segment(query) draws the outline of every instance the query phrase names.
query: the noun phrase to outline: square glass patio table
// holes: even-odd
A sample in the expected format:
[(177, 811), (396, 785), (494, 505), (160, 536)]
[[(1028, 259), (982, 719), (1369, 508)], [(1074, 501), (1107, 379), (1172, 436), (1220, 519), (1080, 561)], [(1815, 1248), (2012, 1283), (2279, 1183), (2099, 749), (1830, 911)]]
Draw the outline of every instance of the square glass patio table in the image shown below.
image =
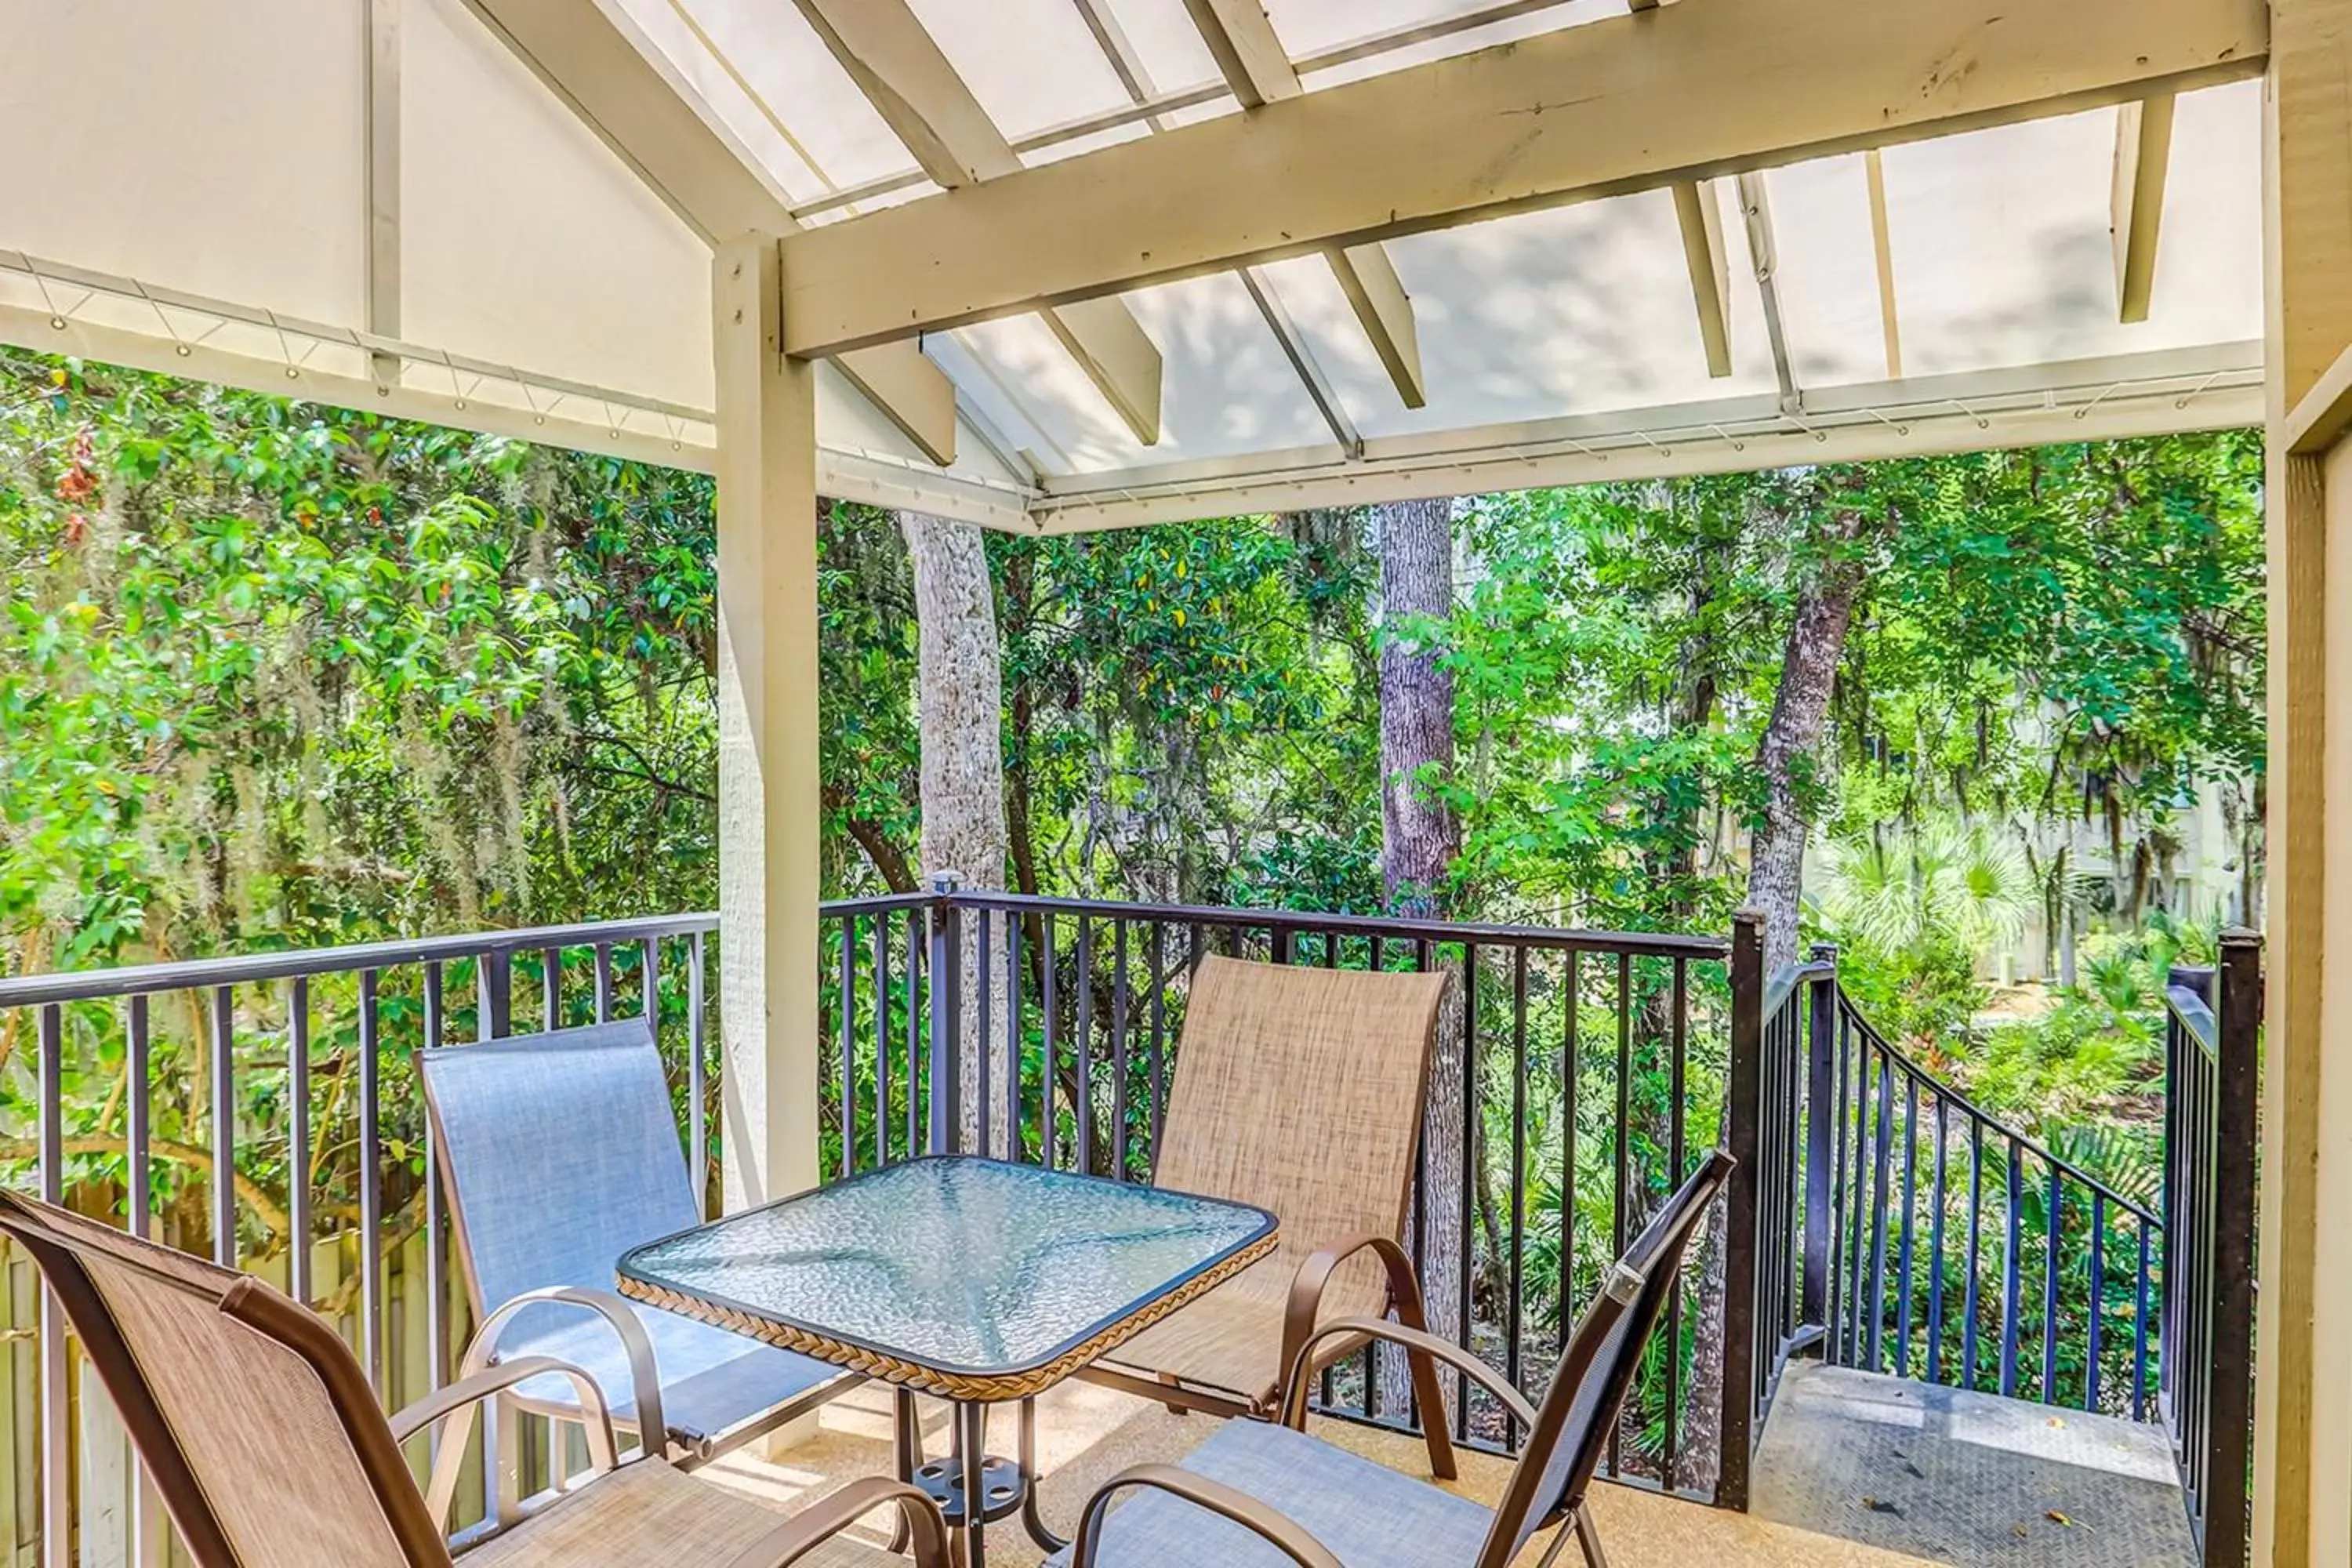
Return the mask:
[(1251, 1205), (971, 1156), (933, 1156), (885, 1167), (634, 1248), (618, 1264), (622, 1293), (910, 1389), (961, 1401), (989, 1403), (1027, 1399), (1273, 1251), (1277, 1240), (1275, 1216)]

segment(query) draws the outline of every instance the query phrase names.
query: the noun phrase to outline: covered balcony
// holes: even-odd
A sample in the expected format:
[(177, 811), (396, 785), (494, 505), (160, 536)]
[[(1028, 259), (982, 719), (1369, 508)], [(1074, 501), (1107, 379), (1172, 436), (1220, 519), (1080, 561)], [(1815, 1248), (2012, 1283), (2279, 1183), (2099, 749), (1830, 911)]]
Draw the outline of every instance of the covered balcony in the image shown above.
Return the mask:
[[(420, 1063), (504, 1038), (641, 1019), (661, 1056), (698, 1212), (715, 1219), (937, 1154), (1150, 1185), (1195, 974), (1216, 953), (1288, 967), (1447, 973), (1403, 1237), (1438, 1338), (1532, 1401), (1621, 1256), (1719, 1146), (1734, 1162), (1641, 1350), (1591, 1506), (1618, 1563), (2341, 1562), (2343, 1233), (2352, 1186), (2335, 1152), (2346, 1002), (2320, 985), (2352, 874), (2343, 838), (2345, 661), (2328, 652), (2352, 574), (2326, 571), (2352, 347), (2352, 115), (2340, 94), (2352, 5), (2323, 0), (2094, 0), (2003, 11), (1968, 0), (1408, 3), (1032, 0), (1010, 8), (836, 0), (761, 10), (682, 0), (291, 0), (120, 13), (18, 4), (0, 34), (0, 115), (38, 155), (0, 171), (0, 342), (717, 475), (717, 910), (0, 978), (1, 1147), (16, 1188), (271, 1284), (333, 1324), (388, 1409), (457, 1382), (478, 1310)], [(2273, 698), (2268, 918), (2168, 989), (2164, 1182), (2154, 1200), (2119, 1191), (1977, 1106), (1875, 1026), (1827, 951), (1769, 952), (1760, 921), (1666, 934), (1046, 898), (960, 887), (831, 903), (821, 899), (815, 503), (824, 495), (1034, 535), (1619, 479), (1728, 472), (2259, 424), (2269, 429)], [(44, 1567), (182, 1561), (167, 1508), (29, 1256), (9, 1258), (0, 1552)], [(1328, 1443), (1415, 1474), (1436, 1427), (1464, 1454), (1454, 1490), (1496, 1501), (1525, 1436), (1507, 1397), (1453, 1371), (1433, 1408), (1399, 1355), (1367, 1348), (1286, 1389)], [(1070, 1536), (1094, 1489), (1137, 1462), (1179, 1460), (1223, 1425), (1133, 1393), (1070, 1382), (1035, 1412), (1040, 1533)], [(908, 1466), (886, 1377), (704, 1465), (726, 1489), (790, 1509)], [(448, 1478), (461, 1546), (587, 1468), (583, 1426), (513, 1405), (415, 1469)], [(945, 1405), (915, 1411), (937, 1453)]]

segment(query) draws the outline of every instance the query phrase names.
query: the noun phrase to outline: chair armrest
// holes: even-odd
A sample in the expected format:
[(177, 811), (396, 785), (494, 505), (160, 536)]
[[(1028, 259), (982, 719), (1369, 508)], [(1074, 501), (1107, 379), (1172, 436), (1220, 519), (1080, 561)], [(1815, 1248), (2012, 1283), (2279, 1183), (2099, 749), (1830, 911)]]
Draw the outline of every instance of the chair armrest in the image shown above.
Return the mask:
[[(391, 1415), (388, 1421), (395, 1442), (403, 1442), (443, 1420), (461, 1413), (469, 1417), (475, 1405), (531, 1378), (551, 1373), (566, 1375), (579, 1396), (592, 1469), (599, 1474), (612, 1469), (616, 1462), (617, 1447), (605, 1400), (593, 1377), (584, 1370), (551, 1356), (522, 1356), (469, 1374)], [(463, 1431), (445, 1436), (427, 1491), (427, 1501), (436, 1525), (445, 1526), (450, 1494), (454, 1492), (455, 1474), (466, 1444)]]
[[(1426, 1331), (1427, 1322), (1418, 1279), (1409, 1257), (1392, 1237), (1367, 1233), (1350, 1236), (1319, 1247), (1302, 1262), (1295, 1273), (1286, 1304), (1281, 1351), (1277, 1365), (1286, 1373), (1295, 1366), (1299, 1350), (1316, 1337), (1316, 1323), (1330, 1276), (1342, 1262), (1366, 1250), (1373, 1251), (1386, 1270), (1389, 1299), (1407, 1328)], [(1277, 1390), (1277, 1402), (1286, 1399), (1287, 1386)]]
[(897, 1503), (902, 1510), (908, 1524), (915, 1568), (951, 1568), (948, 1526), (932, 1500), (912, 1485), (881, 1478), (867, 1478), (854, 1482), (797, 1514), (727, 1561), (723, 1568), (789, 1568), (864, 1515), (885, 1504)]
[(1265, 1541), (1302, 1568), (1345, 1568), (1337, 1557), (1301, 1526), (1257, 1499), (1191, 1471), (1160, 1463), (1135, 1466), (1110, 1479), (1090, 1498), (1078, 1530), (1071, 1561), (1072, 1568), (1094, 1568), (1108, 1504), (1115, 1493), (1129, 1487), (1160, 1490), (1233, 1521)]
[(583, 1287), (555, 1286), (526, 1292), (504, 1302), (484, 1319), (469, 1342), (459, 1369), (462, 1377), (492, 1364), (500, 1333), (518, 1313), (531, 1306), (551, 1304), (583, 1308), (604, 1319), (620, 1340), (630, 1368), (635, 1422), (645, 1451), (649, 1455), (665, 1453), (667, 1438), (657, 1366), (651, 1340), (635, 1309), (615, 1292)]
[(1316, 1328), (1297, 1349), (1287, 1376), (1281, 1419), (1297, 1431), (1305, 1429), (1307, 1367), (1315, 1342), (1337, 1334), (1360, 1334), (1391, 1342), (1448, 1363), (1495, 1396), (1525, 1427), (1533, 1428), (1537, 1411), (1524, 1396), (1478, 1358), (1456, 1345), (1420, 1330), (1380, 1319), (1351, 1317), (1333, 1320)]

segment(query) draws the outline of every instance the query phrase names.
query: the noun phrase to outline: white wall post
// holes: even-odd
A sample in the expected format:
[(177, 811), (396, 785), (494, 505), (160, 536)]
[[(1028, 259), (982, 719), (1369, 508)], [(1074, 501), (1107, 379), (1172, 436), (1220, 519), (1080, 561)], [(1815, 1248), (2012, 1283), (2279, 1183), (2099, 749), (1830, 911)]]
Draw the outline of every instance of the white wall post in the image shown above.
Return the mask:
[(753, 234), (720, 244), (715, 255), (712, 289), (717, 399), (720, 996), (723, 1067), (722, 1151), (725, 1208), (730, 1212), (808, 1188), (817, 1181), (818, 703), (814, 366), (782, 354), (780, 262), (775, 235)]

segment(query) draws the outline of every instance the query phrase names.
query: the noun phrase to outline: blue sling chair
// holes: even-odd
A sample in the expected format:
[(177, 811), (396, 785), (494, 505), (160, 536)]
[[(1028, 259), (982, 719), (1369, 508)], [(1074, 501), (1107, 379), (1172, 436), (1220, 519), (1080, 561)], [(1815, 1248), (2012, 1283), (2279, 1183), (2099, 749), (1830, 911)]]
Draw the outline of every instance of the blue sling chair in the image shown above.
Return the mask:
[[(1539, 1410), (1473, 1354), (1386, 1319), (1342, 1318), (1318, 1325), (1314, 1335), (1358, 1335), (1397, 1342), (1453, 1364), (1499, 1401), (1528, 1435), (1497, 1507), (1492, 1510), (1306, 1435), (1304, 1416), (1315, 1341), (1299, 1346), (1286, 1384), (1282, 1424), (1231, 1421), (1177, 1465), (1139, 1465), (1108, 1481), (1088, 1501), (1076, 1541), (1053, 1560), (1055, 1568), (1159, 1568), (1176, 1563), (1216, 1564), (1218, 1568), (1508, 1568), (1546, 1529), (1558, 1532), (1539, 1556), (1549, 1568), (1573, 1541), (1591, 1568), (1607, 1568), (1585, 1496), (1646, 1343), (1677, 1280), (1686, 1245), (1733, 1167), (1731, 1157), (1717, 1151), (1684, 1184), (1614, 1265), (1569, 1340)], [(1424, 1408), (1424, 1420), (1444, 1420), (1444, 1411)]]
[[(461, 1376), (524, 1356), (548, 1356), (587, 1369), (604, 1391), (614, 1425), (637, 1430), (646, 1450), (691, 1467), (803, 1415), (863, 1380), (827, 1364), (621, 1297), (613, 1289), (615, 1260), (629, 1247), (697, 1226), (702, 1219), (650, 1024), (643, 1017), (427, 1051), (417, 1057), (478, 1331), (465, 1354)], [(509, 1404), (530, 1414), (578, 1421), (579, 1401), (566, 1379), (550, 1375), (520, 1384)], [(455, 1467), (435, 1485), (455, 1485)]]

